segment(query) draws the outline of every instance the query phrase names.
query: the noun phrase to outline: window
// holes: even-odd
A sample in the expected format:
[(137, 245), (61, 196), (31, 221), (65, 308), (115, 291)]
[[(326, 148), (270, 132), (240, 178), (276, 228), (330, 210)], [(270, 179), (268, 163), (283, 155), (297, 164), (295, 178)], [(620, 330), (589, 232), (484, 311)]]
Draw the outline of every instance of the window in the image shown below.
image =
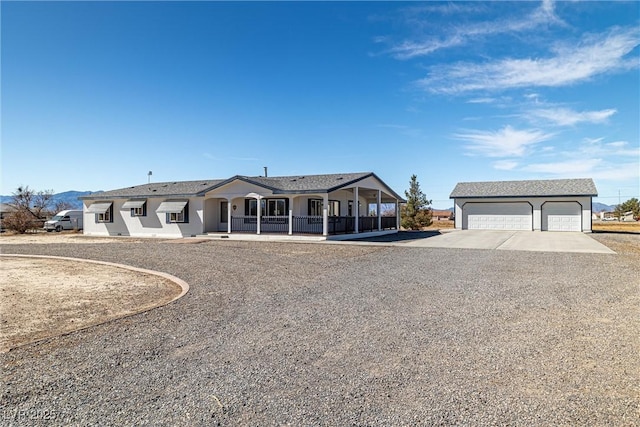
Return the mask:
[(130, 213), (131, 217), (142, 216), (147, 216), (146, 199), (132, 199), (127, 201), (122, 205), (122, 209), (130, 209)]
[(189, 200), (166, 200), (161, 202), (159, 207), (156, 209), (156, 213), (166, 213), (166, 223), (189, 223)]
[(286, 209), (286, 199), (267, 199), (267, 216), (287, 216)]
[[(245, 199), (245, 215), (248, 216), (257, 216), (257, 199)], [(264, 198), (261, 202), (262, 207), (261, 211), (261, 215), (264, 215)]]
[(88, 206), (86, 212), (91, 214), (95, 214), (95, 222), (98, 223), (113, 222), (113, 202), (95, 202)]
[(184, 222), (184, 217), (185, 219), (184, 213), (184, 209), (180, 212), (174, 213), (170, 213), (170, 222)]
[(167, 222), (170, 223), (187, 223), (189, 222), (188, 213), (188, 203), (185, 205), (181, 211), (177, 212), (168, 212), (167, 215)]
[(169, 221), (171, 222), (180, 223), (184, 223), (188, 222), (188, 205), (187, 205), (181, 210), (183, 211), (177, 212), (169, 213)]
[[(261, 199), (261, 216), (288, 216), (288, 199)], [(257, 199), (245, 199), (245, 216), (257, 216)]]
[(331, 216), (339, 216), (340, 214), (340, 202), (335, 200), (329, 200), (329, 210), (328, 215)]
[[(323, 199), (309, 199), (309, 216), (323, 216)], [(328, 205), (328, 216), (340, 216), (340, 202), (336, 200), (329, 200)]]
[(308, 216), (321, 216), (323, 215), (322, 210), (322, 200), (320, 199), (310, 199), (309, 202)]
[(350, 200), (348, 202), (348, 209), (347, 216), (354, 216), (353, 211), (353, 202), (354, 201)]
[(102, 213), (100, 213), (96, 214), (96, 222), (108, 223), (113, 222), (112, 218), (113, 206), (111, 205), (107, 210)]

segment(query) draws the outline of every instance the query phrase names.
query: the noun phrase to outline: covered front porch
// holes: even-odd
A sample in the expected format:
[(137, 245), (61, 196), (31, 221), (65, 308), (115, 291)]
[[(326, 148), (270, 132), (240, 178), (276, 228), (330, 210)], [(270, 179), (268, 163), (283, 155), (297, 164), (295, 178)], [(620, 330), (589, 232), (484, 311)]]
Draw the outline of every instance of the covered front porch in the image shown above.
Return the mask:
[(280, 238), (287, 236), (317, 237), (323, 240), (335, 236), (371, 233), (393, 233), (399, 229), (399, 200), (395, 195), (386, 193), (383, 189), (357, 186), (341, 189), (327, 193), (281, 194), (262, 188), (250, 188), (244, 183), (240, 186), (236, 183), (228, 188), (217, 189), (206, 195), (204, 206), (204, 231), (206, 235), (214, 236), (249, 235)]

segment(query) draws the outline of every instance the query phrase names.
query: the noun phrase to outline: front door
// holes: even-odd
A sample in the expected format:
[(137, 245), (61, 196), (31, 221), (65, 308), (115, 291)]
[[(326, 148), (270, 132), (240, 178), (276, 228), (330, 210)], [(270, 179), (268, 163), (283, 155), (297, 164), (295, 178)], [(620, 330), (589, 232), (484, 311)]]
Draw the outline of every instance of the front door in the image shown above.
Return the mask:
[(220, 204), (220, 212), (219, 231), (227, 231), (228, 217), (228, 201), (221, 201)]

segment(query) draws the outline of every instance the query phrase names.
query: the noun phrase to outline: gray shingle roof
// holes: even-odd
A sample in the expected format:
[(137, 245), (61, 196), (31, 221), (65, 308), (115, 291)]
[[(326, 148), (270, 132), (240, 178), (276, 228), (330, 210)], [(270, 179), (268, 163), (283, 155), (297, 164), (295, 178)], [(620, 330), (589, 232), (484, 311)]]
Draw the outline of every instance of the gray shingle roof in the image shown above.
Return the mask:
[[(93, 200), (119, 198), (152, 197), (183, 197), (203, 195), (207, 192), (237, 179), (270, 189), (275, 194), (299, 194), (317, 192), (330, 192), (372, 176), (384, 184), (373, 172), (363, 172), (361, 173), (352, 173), (296, 176), (262, 177), (237, 176), (224, 180), (210, 180), (170, 182), (146, 184), (97, 193), (82, 197), (79, 199)], [(391, 189), (387, 187), (388, 192), (399, 199), (403, 199)]]
[(166, 182), (145, 184), (119, 189), (95, 193), (87, 196), (79, 197), (83, 200), (92, 200), (118, 198), (151, 197), (185, 197), (199, 194), (204, 192), (222, 182), (224, 180), (200, 180), (198, 181), (188, 181)]
[(461, 198), (480, 197), (487, 198), (510, 197), (565, 196), (597, 196), (597, 190), (592, 179), (566, 179), (544, 180), (510, 181), (476, 182), (464, 182), (458, 183), (452, 192), (449, 198)]
[(240, 177), (245, 180), (274, 190), (275, 193), (284, 192), (293, 192), (330, 191), (350, 184), (363, 179), (374, 174), (367, 172), (365, 173), (353, 173), (335, 174), (313, 175), (308, 175), (273, 177)]

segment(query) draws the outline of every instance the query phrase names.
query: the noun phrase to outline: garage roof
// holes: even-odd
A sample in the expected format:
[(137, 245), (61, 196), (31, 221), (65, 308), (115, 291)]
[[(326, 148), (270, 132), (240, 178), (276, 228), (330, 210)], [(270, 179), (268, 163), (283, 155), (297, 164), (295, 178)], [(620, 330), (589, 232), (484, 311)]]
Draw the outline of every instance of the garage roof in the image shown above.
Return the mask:
[(592, 179), (567, 179), (545, 180), (507, 181), (475, 182), (464, 182), (458, 183), (452, 192), (449, 198), (488, 198), (511, 197), (531, 197), (560, 196), (597, 196), (597, 190)]

